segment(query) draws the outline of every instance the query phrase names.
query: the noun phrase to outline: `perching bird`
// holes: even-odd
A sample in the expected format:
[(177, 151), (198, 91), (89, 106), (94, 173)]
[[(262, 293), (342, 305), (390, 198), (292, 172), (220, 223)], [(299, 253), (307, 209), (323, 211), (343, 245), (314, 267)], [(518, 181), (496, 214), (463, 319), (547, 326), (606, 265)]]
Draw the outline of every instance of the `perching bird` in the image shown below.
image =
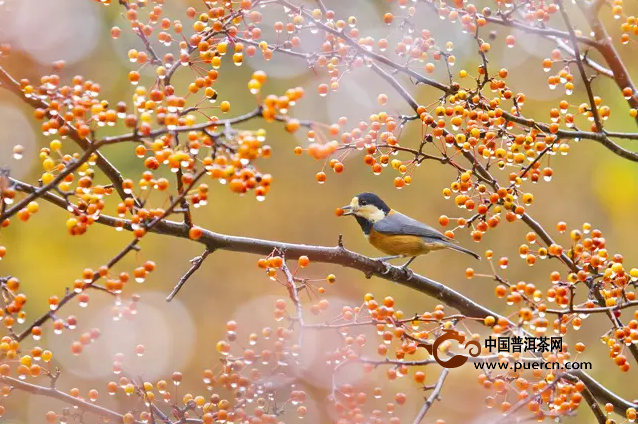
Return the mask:
[(479, 260), (479, 255), (456, 244), (457, 242), (429, 226), (391, 209), (387, 204), (374, 193), (361, 193), (353, 198), (350, 205), (341, 208), (346, 212), (342, 215), (354, 215), (369, 242), (376, 248), (389, 256), (380, 259), (385, 260), (403, 257), (412, 257), (402, 268), (407, 268), (412, 261), (418, 256), (426, 254), (433, 250), (450, 249), (468, 254)]

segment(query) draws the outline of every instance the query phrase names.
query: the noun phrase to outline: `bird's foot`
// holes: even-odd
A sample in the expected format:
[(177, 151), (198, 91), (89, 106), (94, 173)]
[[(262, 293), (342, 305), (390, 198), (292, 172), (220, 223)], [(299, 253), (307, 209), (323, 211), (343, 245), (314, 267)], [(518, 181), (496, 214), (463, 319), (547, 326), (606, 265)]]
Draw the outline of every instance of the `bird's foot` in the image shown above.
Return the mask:
[(384, 270), (382, 271), (381, 272), (382, 275), (386, 275), (392, 271), (393, 265), (390, 264), (384, 260), (386, 258), (381, 258), (374, 260), (378, 262), (384, 267)]
[(410, 280), (414, 276), (414, 272), (406, 265), (405, 265), (400, 268), (406, 273), (407, 280)]
[(414, 276), (414, 272), (410, 269), (408, 268), (411, 263), (416, 259), (416, 256), (414, 256), (404, 264), (401, 268), (401, 269), (405, 271), (407, 276), (407, 280), (409, 280)]

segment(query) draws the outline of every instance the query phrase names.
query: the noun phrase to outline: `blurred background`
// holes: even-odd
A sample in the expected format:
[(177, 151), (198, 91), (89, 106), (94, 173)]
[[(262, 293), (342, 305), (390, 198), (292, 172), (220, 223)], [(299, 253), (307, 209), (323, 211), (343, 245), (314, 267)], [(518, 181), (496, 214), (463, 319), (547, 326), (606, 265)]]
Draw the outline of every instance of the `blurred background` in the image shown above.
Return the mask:
[[(135, 320), (112, 321), (112, 298), (92, 292), (88, 311), (73, 304), (60, 315), (77, 314), (80, 329), (57, 337), (48, 325), (41, 345), (54, 351), (56, 363), (64, 369), (59, 388), (105, 389), (105, 382), (115, 379), (111, 371), (113, 354), (124, 352), (126, 371), (152, 382), (177, 370), (185, 374), (185, 390), (202, 391), (201, 371), (217, 364), (216, 342), (225, 336), (225, 321), (238, 321), (240, 338), (271, 323), (273, 301), (287, 294), (255, 265), (258, 257), (228, 252), (214, 252), (170, 305), (163, 300), (202, 249), (198, 244), (149, 234), (138, 255), (129, 255), (116, 269), (129, 271), (146, 260), (156, 261), (159, 270), (133, 289), (142, 296)], [(250, 121), (244, 128), (266, 128), (273, 155), (258, 162), (260, 170), (274, 175), (273, 187), (263, 203), (250, 194), (240, 197), (212, 184), (208, 206), (195, 211), (196, 224), (220, 233), (318, 245), (335, 245), (341, 233), (347, 248), (376, 257), (354, 220), (336, 218), (333, 211), (361, 191), (374, 191), (397, 210), (436, 226), (439, 216), (461, 217), (453, 202), (444, 200), (440, 192), (456, 177), (453, 169), (425, 161), (414, 173), (412, 185), (396, 190), (391, 169), (375, 177), (363, 163), (361, 155), (350, 155), (340, 176), (329, 172), (326, 184), (318, 185), (314, 178), (324, 163), (293, 155), (294, 146), (307, 144), (304, 131), (288, 135), (281, 124)], [(9, 0), (0, 6), (0, 42), (12, 44), (14, 53), (0, 62), (16, 79), (27, 78), (33, 81), (52, 72), (51, 62), (65, 59), (64, 80), (78, 73), (102, 85), (102, 96), (114, 104), (123, 99), (129, 103), (134, 90), (127, 78), (128, 71), (140, 69), (126, 58), (129, 48), (144, 49), (140, 41), (128, 28), (119, 6), (104, 7), (97, 2), (70, 0)], [(638, 227), (638, 165), (621, 159), (591, 140), (573, 144), (569, 156), (552, 156), (553, 182), (526, 186), (536, 197), (530, 212), (561, 244), (568, 245), (568, 237), (556, 233), (555, 224), (563, 219), (571, 229), (589, 222), (604, 233), (610, 253), (622, 253), (629, 268), (638, 264), (635, 237)], [(94, 224), (82, 238), (67, 235), (65, 211), (42, 203), (41, 210), (26, 224), (17, 224), (2, 232), (2, 242), (10, 253), (0, 264), (0, 275), (17, 275), (28, 298), (27, 311), (32, 318), (46, 312), (50, 294), (61, 296), (86, 267), (98, 268), (120, 251), (132, 237)], [(411, 113), (404, 101), (373, 73), (363, 69), (343, 76), (340, 91), (321, 99), (315, 87), (329, 80), (322, 69), (309, 69), (304, 61), (276, 53), (271, 63), (252, 57), (236, 70), (229, 61), (222, 67), (216, 87), (220, 100), (231, 100), (233, 116), (252, 110), (258, 103), (245, 87), (253, 70), (265, 70), (269, 78), (261, 93), (282, 95), (288, 87), (304, 86), (306, 94), (289, 115), (329, 124), (346, 115), (349, 128), (380, 110), (376, 100), (381, 91), (388, 95), (387, 113)], [(488, 25), (497, 32), (489, 57), (491, 70), (509, 69), (508, 86), (526, 94), (525, 116), (547, 120), (550, 109), (566, 96), (563, 89), (549, 90), (541, 63), (555, 47), (552, 41)], [(13, 177), (35, 183), (41, 172), (37, 152), (49, 142), (32, 118), (32, 110), (8, 92), (0, 89), (0, 165), (10, 166)], [(407, 316), (434, 308), (436, 300), (384, 280), (364, 278), (360, 273), (334, 266), (313, 264), (303, 275), (317, 279), (335, 272), (338, 282), (326, 291), (332, 307), (322, 318), (334, 316), (345, 305), (360, 305), (368, 291), (380, 298), (391, 294)], [(465, 279), (466, 267), (490, 274), (490, 265), (453, 252), (442, 252), (415, 260), (412, 270), (444, 283), (500, 313), (509, 313), (506, 304), (494, 298), (494, 282), (484, 278)], [(547, 289), (551, 270), (560, 269), (557, 262), (542, 261), (530, 269), (516, 252), (529, 229), (522, 223), (506, 224), (504, 220), (497, 230), (488, 232), (480, 244), (472, 242), (467, 231), (456, 232), (461, 244), (480, 253), (492, 248), (496, 257), (509, 256), (511, 265), (502, 274), (512, 282), (525, 281)], [(442, 417), (449, 423), (484, 423), (497, 413), (484, 408), (485, 391), (478, 386), (474, 367), (466, 366), (452, 371), (439, 402), (432, 408), (425, 423)], [(592, 376), (627, 399), (636, 398), (635, 367), (625, 376), (609, 361), (607, 349), (598, 339), (609, 327), (606, 319), (588, 320), (579, 332), (570, 331), (568, 343), (587, 342), (588, 350), (578, 359), (593, 362)], [(437, 19), (427, 7), (420, 7), (414, 20), (418, 30), (428, 28), (441, 47), (452, 40), (457, 61), (453, 74), (464, 68), (474, 75), (478, 60), (475, 39), (461, 32), (459, 25)], [(366, 0), (324, 1), (342, 19), (356, 15), (361, 36), (399, 36), (382, 23), (383, 12), (406, 13), (393, 2)], [(5, 424), (44, 423), (44, 411), (62, 409), (60, 404), (47, 398), (16, 395), (9, 399)], [(613, 111), (606, 127), (618, 131), (636, 131), (627, 106), (613, 81), (601, 76), (593, 81), (594, 90)], [(325, 403), (327, 378), (307, 366), (302, 375), (311, 392), (308, 422), (329, 422), (320, 405)], [(107, 147), (103, 152), (126, 176), (138, 180), (143, 165), (128, 145)], [(68, 347), (84, 330), (99, 327), (103, 336), (76, 358)], [(407, 391), (416, 400), (396, 413), (411, 421), (421, 395), (408, 378), (393, 383), (393, 391)], [(164, 16), (183, 21), (188, 29), (185, 7), (202, 2), (175, 0), (166, 2)], [(286, 18), (279, 6), (263, 8), (265, 38), (273, 39), (272, 23)], [(421, 105), (436, 101), (440, 93), (401, 80)], [(407, 125), (400, 141), (405, 146), (419, 146), (420, 125)], [(635, 42), (618, 47), (631, 72), (636, 70)], [(620, 24), (605, 7), (602, 15), (612, 36), (619, 40)], [(175, 86), (185, 88), (194, 74), (184, 67), (172, 79)], [(586, 100), (575, 69), (576, 93), (568, 99), (575, 106)], [(307, 30), (301, 50), (312, 51), (320, 44)], [(325, 340), (309, 340), (305, 346), (321, 357)], [(584, 408), (573, 422), (594, 423), (591, 413)], [(141, 85), (152, 85), (152, 69), (143, 68)], [(133, 348), (140, 343), (147, 347), (144, 359), (134, 358)], [(24, 158), (15, 161), (12, 150), (16, 143), (24, 146)], [(510, 32), (518, 38), (513, 50), (502, 42)], [(371, 385), (384, 383), (382, 371), (365, 380)], [(123, 28), (119, 41), (108, 35), (113, 24)], [(638, 5), (625, 2), (625, 14), (638, 13)], [(100, 129), (98, 136), (114, 135), (122, 128)], [(583, 17), (574, 9), (573, 22), (585, 29)], [(445, 82), (448, 75), (440, 65), (434, 76)], [(429, 368), (428, 382), (435, 383), (439, 370)], [(117, 401), (104, 395), (99, 401), (108, 406)], [(161, 53), (177, 49), (156, 46)], [(495, 173), (504, 181), (509, 171)]]

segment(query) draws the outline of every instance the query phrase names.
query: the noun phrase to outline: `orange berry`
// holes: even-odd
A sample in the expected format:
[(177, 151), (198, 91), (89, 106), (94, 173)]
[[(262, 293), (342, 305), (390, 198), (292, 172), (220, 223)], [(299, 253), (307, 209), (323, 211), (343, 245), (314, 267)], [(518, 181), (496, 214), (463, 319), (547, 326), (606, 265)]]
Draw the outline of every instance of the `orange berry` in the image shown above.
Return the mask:
[(392, 23), (394, 18), (394, 17), (392, 13), (386, 13), (383, 17), (383, 19), (384, 23), (388, 24), (388, 25)]
[(83, 347), (81, 343), (76, 341), (72, 343), (71, 348), (72, 353), (77, 356), (78, 355), (82, 352), (83, 348)]
[(407, 396), (403, 393), (397, 393), (395, 396), (395, 402), (400, 405), (404, 405), (407, 399)]
[(298, 262), (299, 266), (303, 268), (308, 266), (310, 262), (309, 258), (306, 256), (301, 256), (298, 260)]
[(189, 231), (189, 238), (192, 240), (196, 240), (200, 239), (203, 235), (203, 231), (200, 227), (194, 226)]
[(46, 421), (51, 424), (55, 423), (57, 419), (57, 416), (55, 412), (54, 411), (50, 411), (46, 413)]

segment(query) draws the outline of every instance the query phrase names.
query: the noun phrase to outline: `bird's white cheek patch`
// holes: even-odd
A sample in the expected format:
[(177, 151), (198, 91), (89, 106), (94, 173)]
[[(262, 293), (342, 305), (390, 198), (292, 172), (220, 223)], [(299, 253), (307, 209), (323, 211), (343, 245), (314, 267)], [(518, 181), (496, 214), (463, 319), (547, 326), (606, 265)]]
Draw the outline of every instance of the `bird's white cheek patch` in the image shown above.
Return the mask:
[(373, 223), (376, 223), (386, 217), (383, 211), (373, 206), (366, 205), (358, 210), (358, 215), (368, 220)]

